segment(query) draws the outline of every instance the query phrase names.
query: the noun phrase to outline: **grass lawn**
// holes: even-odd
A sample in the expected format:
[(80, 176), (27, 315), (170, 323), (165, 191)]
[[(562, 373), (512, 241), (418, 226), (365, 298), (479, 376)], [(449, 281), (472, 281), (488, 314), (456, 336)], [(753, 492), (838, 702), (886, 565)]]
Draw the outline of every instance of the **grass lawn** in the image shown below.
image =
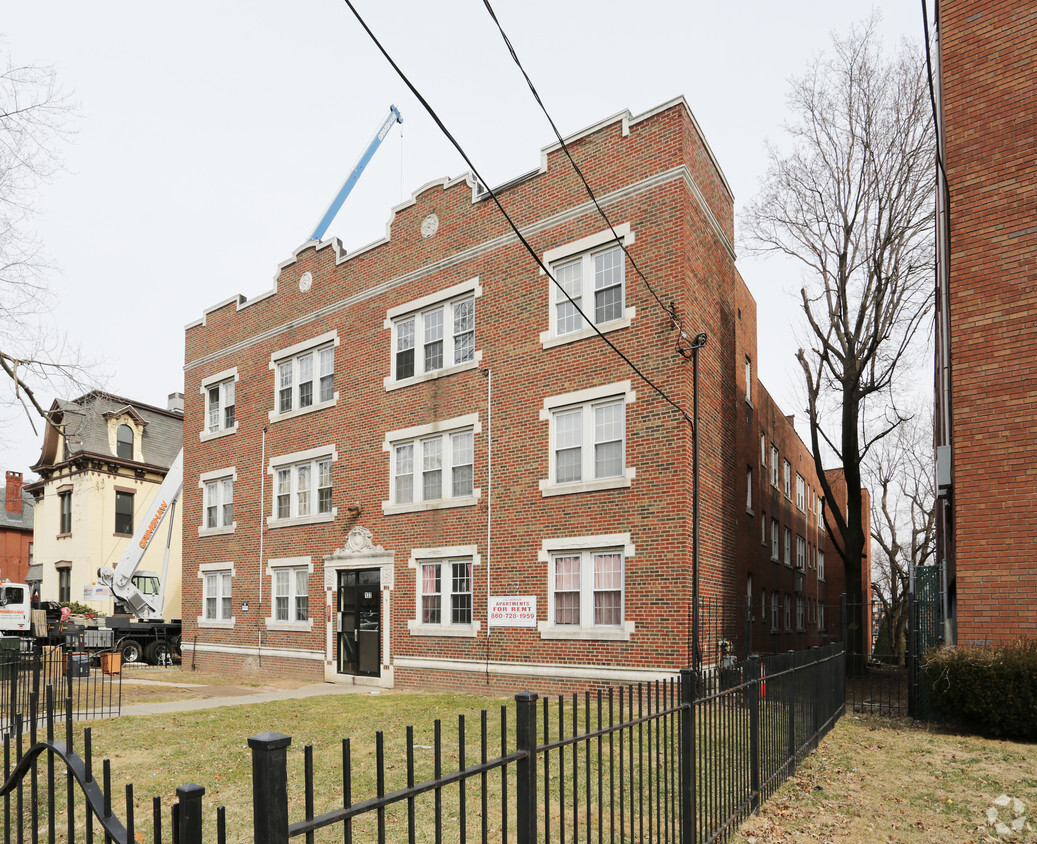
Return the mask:
[[(831, 842), (835, 844), (891, 842), (946, 844), (950, 842), (1037, 841), (1037, 745), (957, 735), (932, 726), (847, 715), (763, 808), (758, 816), (745, 821), (734, 842), (765, 844), (791, 842)], [(988, 810), (995, 808), (998, 821), (1010, 823), (1018, 818), (1016, 802), (1000, 807), (993, 802), (1002, 795), (1023, 800), (1024, 830), (999, 832), (988, 821)]]
[[(97, 772), (103, 756), (111, 760), (115, 815), (125, 817), (124, 788), (134, 782), (138, 840), (151, 841), (150, 830), (139, 826), (150, 819), (152, 795), (161, 796), (168, 836), (168, 811), (178, 785), (195, 782), (205, 786), (206, 840), (214, 840), (215, 808), (225, 804), (229, 841), (251, 841), (251, 755), (246, 738), (269, 730), (293, 736), (289, 754), (289, 817), (294, 821), (304, 817), (304, 745), (313, 744), (316, 813), (341, 806), (341, 738), (350, 737), (354, 765), (353, 800), (375, 795), (375, 730), (383, 731), (387, 792), (407, 784), (406, 727), (414, 725), (415, 779), (419, 782), (432, 776), (435, 718), (442, 718), (442, 770), (447, 773), (459, 768), (458, 714), (466, 715), (465, 765), (480, 759), (480, 710), (487, 709), (487, 756), (501, 754), (500, 709), (514, 707), (513, 698), (385, 692), (322, 697), (154, 716), (131, 716), (76, 725), (76, 749), (81, 752), (83, 727), (91, 727)], [(732, 839), (738, 842), (926, 842), (1037, 841), (1037, 746), (956, 735), (934, 728), (881, 719), (862, 719), (846, 715), (788, 783)], [(461, 801), (456, 785), (443, 793), (444, 830), (455, 831), (465, 813), (470, 840), (481, 840), (481, 806), (476, 782)], [(1030, 826), (1015, 834), (999, 834), (987, 821), (989, 809), (997, 808), (999, 821), (1016, 821), (1018, 804), (994, 805), (1002, 794), (1022, 799)], [(168, 668), (149, 677), (166, 682), (233, 684), (248, 691), (256, 689), (233, 678), (196, 676)], [(417, 840), (432, 840), (432, 794), (417, 800)], [(387, 812), (387, 840), (407, 840), (406, 803)], [(491, 801), (487, 821), (490, 840), (501, 840), (499, 811)], [(357, 822), (356, 840), (368, 840), (373, 817)], [(317, 833), (317, 841), (342, 840), (340, 826)], [(499, 790), (500, 774), (491, 774), (490, 790)], [(515, 801), (513, 781), (508, 800)], [(189, 689), (190, 696), (209, 693)]]

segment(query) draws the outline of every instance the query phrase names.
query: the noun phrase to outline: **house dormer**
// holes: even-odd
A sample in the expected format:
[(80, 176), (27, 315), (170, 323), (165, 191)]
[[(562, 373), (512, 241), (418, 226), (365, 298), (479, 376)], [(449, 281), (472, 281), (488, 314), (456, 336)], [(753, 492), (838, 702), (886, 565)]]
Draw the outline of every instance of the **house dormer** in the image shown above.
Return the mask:
[(119, 409), (107, 412), (103, 414), (106, 421), (108, 443), (111, 454), (121, 459), (144, 462), (142, 450), (142, 439), (145, 428), (148, 424), (135, 409), (127, 405)]

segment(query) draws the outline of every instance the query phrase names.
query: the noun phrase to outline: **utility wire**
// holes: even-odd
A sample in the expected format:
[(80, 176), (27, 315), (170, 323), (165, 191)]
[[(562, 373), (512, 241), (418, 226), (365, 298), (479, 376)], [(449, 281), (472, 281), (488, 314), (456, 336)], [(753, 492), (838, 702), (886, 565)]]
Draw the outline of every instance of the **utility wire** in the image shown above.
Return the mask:
[(542, 270), (562, 293), (585, 322), (592, 327), (597, 335), (636, 373), (638, 377), (684, 417), (694, 429), (694, 421), (691, 415), (635, 365), (584, 313), (580, 307), (545, 265), (539, 256), (526, 239), (505, 209), (494, 191), (482, 177), (469, 156), (447, 128), (436, 112), (402, 70), (378, 39), (350, 0), (343, 0), (351, 12), (383, 56), (461, 156), (479, 182), (485, 189), (521, 243)]
[(516, 51), (498, 19), (489, 1), (483, 0), (486, 9), (497, 28), (515, 63), (525, 80), (532, 94), (546, 118), (572, 167), (582, 183), (590, 199), (634, 269), (661, 308), (673, 319), (675, 315), (672, 305), (668, 307), (661, 298), (633, 259), (595, 195), (581, 169), (575, 161), (568, 146), (543, 102), (538, 92), (517, 55)]

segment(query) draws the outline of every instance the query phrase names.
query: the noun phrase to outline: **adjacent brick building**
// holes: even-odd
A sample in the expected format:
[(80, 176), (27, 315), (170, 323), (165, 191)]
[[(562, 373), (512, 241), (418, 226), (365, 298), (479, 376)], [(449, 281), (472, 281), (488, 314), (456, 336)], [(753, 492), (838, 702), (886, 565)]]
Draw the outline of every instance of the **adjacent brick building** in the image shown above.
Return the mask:
[(0, 508), (0, 580), (6, 579), (15, 582), (26, 582), (29, 570), (33, 563), (33, 522), (34, 512), (33, 499), (30, 493), (24, 490), (23, 476), (21, 472), (6, 471), (5, 488), (0, 493), (3, 498)]
[[(573, 136), (569, 143), (623, 243), (658, 295), (658, 302), (623, 254), (555, 144), (543, 150), (540, 168), (498, 189), (499, 196), (536, 252), (606, 337), (667, 395), (646, 384), (584, 321), (523, 248), (482, 187), (465, 178), (428, 184), (395, 210), (385, 238), (348, 255), (337, 240), (306, 243), (280, 267), (273, 289), (251, 299), (232, 296), (187, 326), (185, 363), (184, 652), (199, 668), (283, 671), (336, 681), (433, 688), (551, 686), (637, 680), (670, 674), (691, 661), (692, 426), (670, 402), (692, 411), (692, 363), (669, 308), (672, 301), (686, 334), (709, 333), (700, 357), (702, 659), (713, 663), (727, 645), (765, 651), (815, 643), (838, 632), (838, 619), (822, 608), (838, 602), (839, 565), (818, 524), (818, 486), (807, 449), (756, 378), (756, 305), (734, 267), (732, 192), (686, 103), (680, 98), (637, 117), (620, 114)], [(753, 617), (745, 621), (745, 594), (751, 595)]]
[(939, 255), (936, 346), (936, 435), (938, 487), (938, 552), (948, 569), (950, 614), (959, 644), (977, 644), (1037, 636), (1037, 196), (1037, 2), (1002, 3), (995, 0), (942, 0), (938, 1), (939, 119), (942, 164), (938, 210)]

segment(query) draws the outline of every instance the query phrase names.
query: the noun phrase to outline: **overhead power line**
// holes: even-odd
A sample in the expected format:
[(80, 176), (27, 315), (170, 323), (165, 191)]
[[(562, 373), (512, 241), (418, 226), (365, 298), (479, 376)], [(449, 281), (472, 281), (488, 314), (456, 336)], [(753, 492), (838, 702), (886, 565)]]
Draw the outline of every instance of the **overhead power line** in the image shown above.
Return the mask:
[(526, 239), (504, 207), (496, 194), (481, 175), (469, 156), (447, 128), (437, 113), (406, 75), (376, 36), (350, 0), (342, 0), (383, 56), (461, 156), (478, 181), (485, 189), (521, 243), (544, 273), (548, 276), (582, 318), (609, 347), (615, 354), (619, 356), (636, 375), (677, 411), (694, 427), (693, 416), (686, 411), (658, 385), (652, 380), (591, 321), (572, 297), (558, 281)]

